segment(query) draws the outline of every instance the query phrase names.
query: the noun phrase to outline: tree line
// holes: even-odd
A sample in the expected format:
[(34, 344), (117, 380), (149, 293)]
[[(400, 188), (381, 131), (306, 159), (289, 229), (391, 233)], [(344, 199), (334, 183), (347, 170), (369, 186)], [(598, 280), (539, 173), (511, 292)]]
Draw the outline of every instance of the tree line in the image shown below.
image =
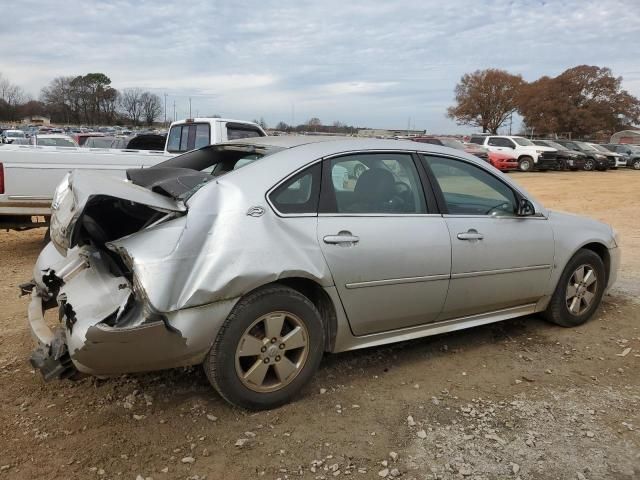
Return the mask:
[(89, 73), (84, 75), (56, 77), (41, 90), (39, 99), (35, 100), (29, 97), (21, 87), (13, 84), (0, 73), (0, 119), (8, 121), (17, 121), (27, 116), (41, 115), (49, 117), (53, 123), (87, 125), (110, 124), (131, 124), (135, 126), (143, 124), (150, 125), (161, 117), (163, 111), (162, 102), (158, 95), (138, 88), (125, 89), (120, 91), (111, 86), (111, 79), (103, 73)]
[(622, 77), (614, 77), (610, 68), (604, 67), (581, 65), (566, 70), (555, 77), (544, 76), (532, 82), (527, 82), (519, 75), (498, 69), (487, 69), (465, 74), (455, 88), (455, 104), (448, 109), (447, 115), (459, 124), (482, 128), (483, 132), (495, 133), (516, 113), (522, 116), (524, 130), (542, 135), (554, 134), (581, 137), (598, 132), (612, 133), (640, 123), (640, 100), (622, 88)]

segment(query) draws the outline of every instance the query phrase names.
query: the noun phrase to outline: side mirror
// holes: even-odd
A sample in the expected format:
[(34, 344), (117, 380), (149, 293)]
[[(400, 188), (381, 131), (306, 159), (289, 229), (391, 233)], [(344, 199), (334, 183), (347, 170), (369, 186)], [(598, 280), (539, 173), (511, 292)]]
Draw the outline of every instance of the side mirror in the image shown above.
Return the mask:
[(519, 200), (517, 214), (519, 216), (532, 216), (536, 214), (535, 209), (533, 204), (527, 198), (522, 198)]

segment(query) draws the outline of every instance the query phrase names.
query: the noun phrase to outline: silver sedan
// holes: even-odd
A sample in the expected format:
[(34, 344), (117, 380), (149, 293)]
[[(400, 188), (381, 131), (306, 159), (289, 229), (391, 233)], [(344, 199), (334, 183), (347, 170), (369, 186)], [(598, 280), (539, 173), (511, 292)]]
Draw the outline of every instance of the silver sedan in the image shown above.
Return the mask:
[[(39, 343), (30, 360), (46, 379), (74, 377), (79, 372), (101, 376), (202, 364), (211, 384), (228, 402), (251, 409), (272, 408), (290, 401), (313, 376), (325, 352), (339, 352), (433, 335), (536, 313), (561, 326), (578, 326), (591, 318), (616, 278), (620, 257), (617, 235), (609, 226), (590, 219), (547, 210), (515, 182), (481, 160), (457, 150), (405, 141), (300, 136), (245, 139), (195, 150), (148, 169), (127, 171), (128, 180), (76, 170), (58, 188), (52, 205), (51, 242), (40, 254), (31, 281), (21, 287), (31, 295), (28, 320)], [(51, 329), (43, 318), (44, 309), (58, 307), (61, 324)]]

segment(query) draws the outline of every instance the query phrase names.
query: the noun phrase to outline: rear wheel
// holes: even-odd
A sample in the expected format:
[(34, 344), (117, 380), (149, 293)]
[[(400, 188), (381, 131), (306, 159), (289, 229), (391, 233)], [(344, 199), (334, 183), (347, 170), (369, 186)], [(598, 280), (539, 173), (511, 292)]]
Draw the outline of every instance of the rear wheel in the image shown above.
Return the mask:
[(640, 158), (636, 158), (635, 160), (634, 158), (632, 165), (633, 169), (638, 170), (640, 170)]
[(216, 390), (229, 402), (244, 408), (260, 410), (274, 408), (289, 402), (312, 377), (319, 365), (323, 354), (324, 331), (320, 314), (311, 301), (295, 290), (277, 285), (259, 289), (240, 300), (223, 325), (203, 365), (208, 378)]
[(606, 275), (603, 261), (596, 253), (590, 250), (583, 249), (577, 252), (565, 268), (550, 302), (544, 314), (547, 320), (565, 327), (571, 327), (581, 325), (590, 319), (600, 304), (606, 283)]
[(532, 170), (533, 168), (533, 161), (532, 157), (524, 156), (519, 158), (519, 170), (523, 172), (528, 172)]

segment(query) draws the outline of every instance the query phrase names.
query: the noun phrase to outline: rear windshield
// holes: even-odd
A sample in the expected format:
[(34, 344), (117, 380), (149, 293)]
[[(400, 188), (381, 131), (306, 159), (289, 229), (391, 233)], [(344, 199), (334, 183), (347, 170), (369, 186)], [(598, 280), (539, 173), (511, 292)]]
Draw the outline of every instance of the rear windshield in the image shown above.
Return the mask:
[(158, 170), (158, 177), (166, 174), (161, 170), (192, 170), (195, 175), (201, 177), (201, 182), (194, 188), (183, 194), (181, 198), (185, 199), (189, 197), (210, 180), (243, 167), (276, 152), (284, 149), (280, 147), (249, 145), (213, 145), (178, 156), (144, 170), (148, 172)]
[(170, 128), (167, 146), (167, 151), (174, 153), (182, 153), (201, 148), (210, 144), (211, 135), (209, 123), (191, 123), (189, 124), (176, 125)]
[(248, 138), (260, 137), (265, 135), (257, 128), (247, 125), (239, 124), (227, 123), (227, 140), (234, 140)]
[(460, 150), (464, 150), (465, 149), (464, 144), (460, 141), (456, 139), (453, 139), (441, 138), (442, 145), (448, 147)]
[(72, 141), (68, 139), (62, 138), (44, 138), (42, 139), (37, 139), (37, 144), (40, 146), (48, 146), (69, 147), (76, 147), (77, 145)]

